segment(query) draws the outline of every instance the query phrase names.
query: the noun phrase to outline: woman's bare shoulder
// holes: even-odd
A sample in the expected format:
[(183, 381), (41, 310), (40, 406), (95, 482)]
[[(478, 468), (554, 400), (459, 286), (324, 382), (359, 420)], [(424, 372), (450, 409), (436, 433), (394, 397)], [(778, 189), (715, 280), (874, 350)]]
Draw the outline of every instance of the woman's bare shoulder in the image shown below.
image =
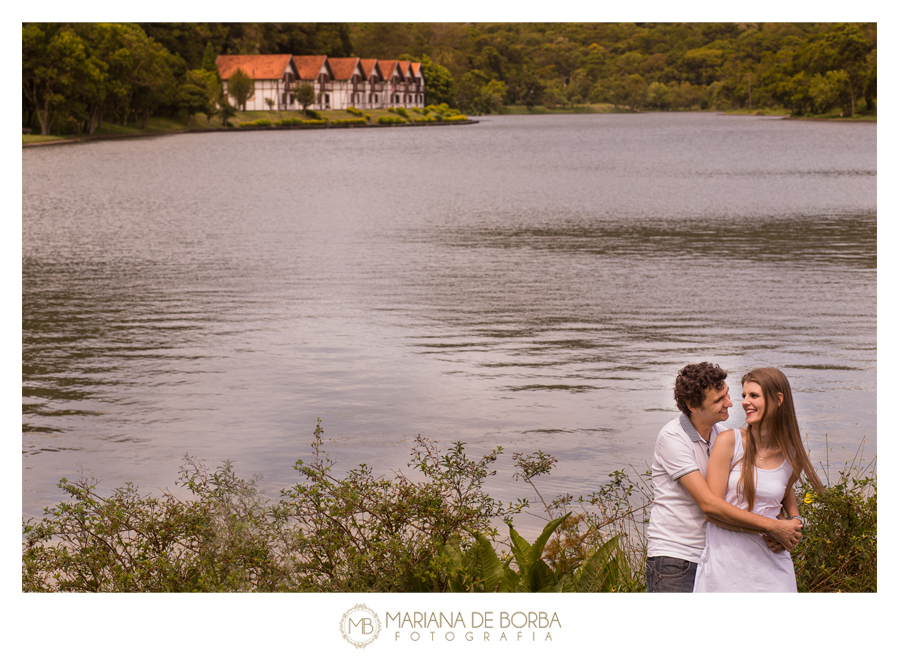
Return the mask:
[(741, 430), (728, 429), (721, 432), (716, 438), (716, 442), (723, 441), (723, 442), (732, 446), (734, 445), (736, 434)]

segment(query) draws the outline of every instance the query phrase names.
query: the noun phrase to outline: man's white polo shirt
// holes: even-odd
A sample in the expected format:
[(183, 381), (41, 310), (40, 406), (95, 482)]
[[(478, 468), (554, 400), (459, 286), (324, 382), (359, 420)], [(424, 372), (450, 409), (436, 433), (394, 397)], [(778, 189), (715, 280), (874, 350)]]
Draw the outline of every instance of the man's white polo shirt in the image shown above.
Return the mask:
[(657, 437), (651, 469), (654, 497), (648, 529), (648, 557), (663, 556), (674, 557), (698, 563), (705, 544), (705, 517), (699, 506), (678, 480), (686, 474), (699, 470), (702, 476), (706, 478), (710, 449), (717, 435), (728, 428), (721, 424), (714, 425), (711, 431), (709, 444), (702, 439), (684, 413), (663, 426)]

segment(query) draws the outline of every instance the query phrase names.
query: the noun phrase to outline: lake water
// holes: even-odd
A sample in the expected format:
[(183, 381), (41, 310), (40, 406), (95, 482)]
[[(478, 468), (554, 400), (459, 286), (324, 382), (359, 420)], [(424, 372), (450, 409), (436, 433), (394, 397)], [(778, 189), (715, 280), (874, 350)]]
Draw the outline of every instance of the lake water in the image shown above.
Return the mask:
[[(560, 460), (545, 490), (585, 493), (603, 483), (611, 470), (650, 463), (657, 429), (677, 414), (671, 391), (678, 368), (705, 359), (728, 369), (736, 392), (741, 374), (761, 364), (782, 367), (792, 382), (800, 422), (816, 462), (826, 460), (825, 444), (876, 454), (876, 126), (687, 113), (485, 117), (478, 125), (409, 129), (291, 131), (182, 135), (23, 149), (22, 285), (23, 425), (23, 514), (29, 517), (62, 497), (54, 484), (85, 470), (109, 489), (131, 480), (147, 493), (173, 486), (185, 452), (215, 463), (232, 459), (239, 474), (259, 474), (271, 494), (295, 481), (292, 463), (307, 456), (318, 417), (339, 470), (366, 462), (382, 473), (405, 468), (412, 439), (420, 433), (444, 445), (463, 440), (476, 455), (501, 444), (506, 451), (490, 489), (503, 499), (529, 494), (511, 478), (511, 452), (545, 450)], [(744, 415), (736, 403), (729, 425), (741, 425)], [(843, 464), (846, 452), (836, 447), (829, 459)]]

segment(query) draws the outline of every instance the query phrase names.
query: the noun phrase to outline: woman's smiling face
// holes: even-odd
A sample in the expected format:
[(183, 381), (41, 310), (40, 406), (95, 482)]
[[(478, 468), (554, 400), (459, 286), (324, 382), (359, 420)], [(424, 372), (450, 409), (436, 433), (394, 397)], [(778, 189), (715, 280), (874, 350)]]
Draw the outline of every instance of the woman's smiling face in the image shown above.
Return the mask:
[(761, 421), (765, 413), (765, 409), (766, 405), (761, 386), (755, 382), (747, 382), (743, 385), (742, 394), (742, 406), (745, 412), (748, 424), (752, 425)]

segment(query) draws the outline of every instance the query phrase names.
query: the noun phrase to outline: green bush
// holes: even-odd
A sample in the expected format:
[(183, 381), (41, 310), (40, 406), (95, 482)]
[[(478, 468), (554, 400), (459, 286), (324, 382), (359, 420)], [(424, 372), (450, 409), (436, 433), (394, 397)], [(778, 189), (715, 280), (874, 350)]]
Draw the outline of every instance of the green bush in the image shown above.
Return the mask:
[(288, 576), (272, 549), (277, 545), (278, 527), (270, 522), (270, 512), (258, 497), (254, 481), (238, 480), (228, 463), (210, 475), (198, 461), (187, 458), (180, 482), (194, 495), (190, 501), (182, 501), (166, 491), (161, 498), (143, 497), (130, 483), (104, 498), (96, 492), (97, 482), (84, 479), (72, 484), (63, 479), (59, 485), (72, 499), (47, 509), (41, 522), (23, 524), (24, 538), (22, 576), (22, 591), (97, 592), (278, 591)]
[(339, 119), (331, 120), (331, 125), (367, 125), (368, 121), (364, 118), (355, 118), (353, 119)]
[(363, 112), (352, 106), (350, 106), (345, 110), (349, 113), (353, 114), (354, 116), (361, 117), (363, 116)]
[[(186, 457), (178, 484), (189, 492), (184, 501), (166, 490), (161, 496), (142, 495), (130, 483), (102, 497), (95, 481), (60, 482), (69, 499), (45, 510), (43, 519), (23, 521), (22, 591), (53, 592), (176, 592), (199, 591), (392, 592), (398, 591), (465, 592), (643, 592), (647, 545), (643, 533), (651, 500), (648, 472), (633, 478), (618, 470), (598, 490), (584, 496), (561, 495), (547, 502), (534, 482), (552, 470), (557, 459), (540, 451), (514, 454), (515, 476), (531, 486), (535, 497), (502, 504), (486, 493), (485, 483), (503, 449), (498, 448), (476, 460), (468, 456), (461, 442), (441, 452), (428, 438), (416, 437), (409, 462), (417, 476), (378, 477), (364, 464), (339, 477), (331, 473), (334, 463), (324, 451), (323, 429), (316, 426), (311, 460), (294, 464), (300, 480), (273, 501), (260, 495), (255, 480), (238, 479), (227, 462), (211, 474), (196, 458)], [(793, 553), (799, 591), (877, 591), (877, 485), (874, 475), (854, 461), (841, 472), (840, 480), (818, 496), (800, 484), (798, 491), (802, 515), (808, 519), (803, 541)], [(513, 516), (539, 502), (547, 525), (532, 545), (513, 528)], [(502, 518), (508, 526), (509, 538), (502, 541), (494, 525)]]
[(409, 113), (405, 107), (400, 106), (395, 109), (395, 111), (398, 115), (408, 119), (410, 115), (409, 114)]
[(816, 494), (805, 481), (797, 486), (796, 491), (801, 516), (807, 519), (809, 525), (803, 531), (803, 540), (792, 553), (799, 592), (877, 592), (877, 481), (872, 463), (862, 464), (858, 459), (861, 450), (839, 473), (839, 480), (833, 485), (827, 481), (827, 468), (823, 473), (827, 486), (824, 493)]
[(382, 116), (377, 118), (377, 124), (404, 124), (408, 122), (401, 117), (387, 116)]
[(303, 126), (324, 125), (328, 122), (323, 119), (300, 119), (296, 117), (289, 117), (276, 121), (274, 125), (279, 126)]
[(264, 127), (271, 126), (272, 122), (268, 119), (262, 118), (254, 121), (248, 122), (243, 122), (238, 124), (238, 128), (255, 127)]

